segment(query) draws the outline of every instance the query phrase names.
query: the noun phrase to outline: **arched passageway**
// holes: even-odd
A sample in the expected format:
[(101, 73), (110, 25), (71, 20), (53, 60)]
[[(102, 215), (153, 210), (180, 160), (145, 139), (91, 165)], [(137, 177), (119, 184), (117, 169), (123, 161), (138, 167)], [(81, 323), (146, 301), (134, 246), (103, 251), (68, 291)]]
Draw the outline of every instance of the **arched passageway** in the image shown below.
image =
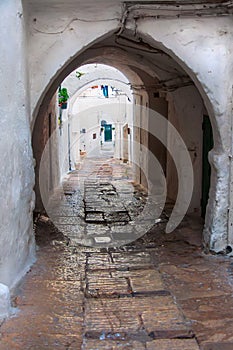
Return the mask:
[[(46, 142), (57, 126), (56, 107), (56, 95), (58, 87), (72, 71), (85, 64), (105, 64), (116, 68), (124, 74), (130, 84), (133, 95), (133, 142), (132, 163), (135, 182), (148, 189), (152, 199), (166, 194), (171, 204), (172, 224), (166, 230), (170, 233), (180, 221), (187, 210), (198, 217), (205, 216), (203, 240), (207, 251), (232, 255), (233, 238), (232, 169), (232, 77), (233, 73), (232, 52), (232, 5), (229, 1), (207, 0), (205, 4), (196, 1), (192, 4), (182, 0), (178, 4), (173, 1), (165, 2), (139, 2), (103, 1), (99, 2), (71, 0), (64, 5), (63, 1), (48, 1), (14, 0), (0, 5), (3, 25), (2, 37), (9, 37), (8, 42), (2, 40), (1, 60), (2, 102), (2, 124), (0, 141), (2, 149), (0, 181), (3, 206), (1, 215), (0, 276), (0, 292), (0, 315), (9, 315), (9, 291), (29, 268), (35, 260), (35, 241), (32, 216), (35, 200), (34, 187), (34, 165), (36, 169), (36, 209), (41, 210), (42, 205), (38, 183), (41, 158)], [(70, 300), (67, 311), (70, 316), (71, 291), (61, 289), (70, 287), (67, 280), (70, 275), (75, 286), (75, 303), (81, 302), (80, 313), (75, 321), (84, 328), (79, 331), (84, 334), (83, 347), (87, 349), (107, 335), (111, 337), (121, 336), (123, 323), (118, 313), (121, 308), (134, 306), (136, 313), (130, 314), (127, 331), (131, 337), (140, 331), (141, 340), (139, 344), (130, 338), (130, 347), (138, 348), (161, 347), (154, 338), (162, 334), (166, 347), (171, 348), (169, 336), (173, 336), (172, 342), (182, 341), (177, 346), (196, 350), (199, 346), (187, 326), (171, 296), (180, 297), (190, 307), (190, 295), (197, 281), (197, 290), (191, 295), (193, 310), (207, 310), (203, 295), (210, 300), (216, 315), (216, 304), (226, 303), (226, 312), (222, 319), (229, 318), (228, 310), (233, 308), (224, 295), (233, 293), (228, 284), (216, 278), (216, 265), (201, 254), (201, 243), (190, 239), (185, 220), (181, 226), (170, 235), (154, 230), (148, 232), (148, 236), (138, 240), (129, 247), (105, 250), (100, 247), (97, 252), (85, 248), (81, 251), (70, 245), (68, 240), (52, 240), (46, 249), (38, 254), (43, 272), (49, 267), (56, 282), (43, 273), (39, 277), (37, 285), (44, 289), (40, 277), (47, 284), (49, 296), (51, 286), (59, 286), (58, 292)], [(59, 147), (50, 148), (45, 166), (52, 176), (45, 178), (44, 185), (47, 194), (52, 193), (62, 176), (58, 161)], [(92, 323), (96, 321), (95, 304), (96, 292), (111, 302), (97, 307), (107, 320), (111, 319), (112, 307), (106, 314), (106, 309), (111, 304), (116, 315), (116, 329), (106, 324), (100, 332), (98, 320), (95, 329)], [(169, 314), (163, 328), (173, 331), (168, 334), (160, 329), (163, 312), (158, 327), (156, 315), (161, 304), (168, 305)], [(197, 332), (205, 328), (205, 340), (212, 342), (216, 337), (206, 325), (211, 323), (207, 320), (197, 324)], [(168, 287), (173, 277), (178, 279), (173, 291), (163, 285), (161, 270), (165, 277), (169, 275)], [(179, 273), (187, 277), (184, 270), (189, 267), (189, 275), (195, 270), (194, 283), (179, 278)], [(115, 189), (109, 186), (100, 193), (102, 197), (115, 194)], [(57, 304), (52, 306), (54, 323), (58, 322), (57, 313), (65, 310), (56, 308)], [(103, 173), (109, 177), (110, 165), (97, 171), (96, 178)], [(101, 283), (106, 280), (106, 286), (101, 284), (93, 271), (97, 266), (101, 271)], [(77, 271), (73, 270), (71, 275), (67, 262), (80, 271), (77, 281)], [(207, 287), (203, 271), (208, 271), (210, 281)], [(90, 193), (95, 184), (90, 181), (86, 193)], [(32, 305), (33, 293), (29, 293), (28, 305)], [(3, 336), (10, 340), (12, 329)], [(55, 270), (64, 272), (58, 277), (53, 274)], [(112, 296), (112, 280), (117, 290)], [(33, 142), (34, 162), (30, 140), (32, 135)], [(224, 290), (219, 298), (219, 284)], [(64, 318), (59, 324), (65, 325), (68, 319)], [(208, 294), (212, 290), (213, 282), (216, 293)], [(198, 230), (194, 223), (190, 231)], [(199, 334), (199, 340), (203, 342), (203, 334)], [(31, 337), (31, 324), (27, 333)], [(87, 198), (86, 205), (92, 201)], [(120, 340), (124, 346), (125, 338)], [(150, 220), (146, 214), (144, 220)], [(40, 314), (39, 307), (35, 314)]]
[[(41, 144), (35, 139), (42, 133), (38, 130), (42, 127), (41, 119), (45, 116), (44, 109), (64, 75), (83, 64), (100, 63), (112, 66), (120, 70), (128, 79), (132, 89), (134, 100), (134, 121), (135, 125), (134, 132), (134, 141), (147, 149), (149, 154), (142, 156), (142, 149), (134, 147), (134, 157), (133, 162), (140, 166), (134, 166), (134, 180), (147, 188), (149, 183), (152, 191), (159, 186), (160, 179), (153, 167), (150, 157), (158, 159), (167, 180), (167, 196), (174, 204), (180, 189), (187, 192), (188, 186), (181, 184), (187, 175), (177, 172), (177, 163), (174, 164), (173, 154), (170, 154), (175, 147), (176, 140), (174, 135), (170, 134), (167, 128), (158, 132), (157, 128), (163, 128), (159, 123), (155, 123), (155, 113), (157, 113), (174, 126), (185, 143), (191, 159), (194, 178), (194, 190), (187, 206), (188, 212), (193, 212), (200, 216), (206, 212), (210, 179), (203, 183), (203, 163), (208, 165), (207, 152), (204, 160), (202, 147), (203, 137), (202, 122), (205, 115), (209, 116), (213, 123), (215, 123), (213, 113), (207, 96), (196, 79), (190, 72), (190, 68), (176, 59), (172, 53), (168, 53), (166, 47), (162, 50), (151, 37), (144, 38), (142, 34), (140, 40), (135, 39), (132, 32), (127, 31), (122, 35), (110, 35), (102, 41), (100, 40), (63, 67), (62, 73), (52, 81), (40, 106), (34, 129), (34, 149), (39, 148), (41, 153)], [(217, 215), (214, 197), (217, 193), (216, 172), (218, 168), (214, 167), (212, 171), (212, 181), (211, 198), (207, 212), (204, 239), (206, 247), (210, 245), (212, 225), (214, 216)], [(221, 141), (219, 130), (217, 128), (214, 132), (215, 143), (220, 147)], [(37, 161), (37, 170), (39, 165), (39, 161)]]
[[(125, 3), (123, 7), (119, 0), (103, 11), (103, 6), (90, 6), (93, 11), (86, 12), (86, 8), (79, 6), (80, 18), (74, 16), (74, 5), (72, 1), (66, 7), (65, 16), (60, 2), (51, 7), (45, 0), (41, 9), (36, 2), (16, 0), (14, 4), (3, 5), (6, 31), (12, 34), (11, 46), (3, 52), (2, 63), (6, 68), (2, 72), (4, 82), (19, 81), (21, 89), (17, 89), (18, 94), (13, 106), (10, 93), (4, 99), (4, 112), (10, 104), (12, 108), (7, 115), (13, 123), (7, 123), (7, 134), (15, 135), (14, 145), (9, 138), (4, 145), (3, 165), (7, 163), (6, 158), (13, 154), (13, 149), (17, 148), (14, 172), (13, 177), (8, 170), (9, 183), (5, 188), (18, 188), (18, 199), (13, 201), (9, 189), (6, 200), (17, 219), (17, 224), (8, 216), (3, 218), (3, 239), (9, 236), (12, 242), (7, 249), (2, 249), (2, 281), (11, 287), (33, 259), (34, 245), (31, 216), (34, 205), (33, 180), (33, 160), (29, 141), (30, 136), (29, 125), (33, 133), (34, 155), (38, 162), (41, 154), (37, 147), (46, 137), (43, 133), (43, 122), (48, 106), (61, 82), (75, 69), (81, 65), (94, 62), (112, 65), (122, 71), (131, 83), (136, 103), (146, 114), (148, 108), (158, 110), (160, 114), (170, 115), (188, 147), (194, 166), (195, 186), (198, 182), (192, 201), (193, 210), (200, 210), (200, 204), (196, 205), (201, 196), (200, 178), (201, 174), (200, 160), (201, 150), (196, 148), (194, 136), (201, 140), (200, 123), (195, 123), (197, 115), (201, 115), (200, 108), (204, 105), (203, 114), (209, 116), (213, 130), (214, 147), (209, 156), (212, 172), (211, 178), (210, 195), (205, 218), (204, 240), (207, 248), (215, 252), (225, 252), (231, 250), (232, 240), (232, 213), (230, 169), (231, 158), (231, 85), (228, 77), (232, 77), (231, 50), (232, 23), (231, 18), (232, 10), (228, 3), (222, 2), (192, 5), (183, 4), (179, 8), (173, 3), (159, 5), (159, 10), (156, 4), (139, 4)], [(171, 173), (166, 167), (174, 168), (172, 161), (157, 140), (143, 132), (139, 135), (144, 142), (159, 151), (157, 156), (168, 179)], [(19, 60), (18, 69), (13, 70), (7, 57), (12, 57), (12, 51)], [(168, 189), (173, 198), (176, 184), (172, 175)], [(22, 220), (18, 208), (24, 208), (26, 218)], [(138, 180), (145, 184), (144, 176), (138, 171)], [(145, 166), (150, 163), (136, 152)], [(26, 173), (20, 170), (22, 164), (27, 164)], [(19, 121), (22, 134), (16, 133)], [(192, 111), (185, 112), (187, 105), (192, 106)], [(20, 21), (14, 22), (13, 13)], [(13, 38), (12, 27), (17, 35)], [(37, 203), (41, 200), (37, 193)], [(3, 175), (2, 183), (6, 184)], [(10, 262), (13, 255), (16, 259)], [(20, 113), (19, 119), (14, 117)], [(192, 136), (188, 133), (193, 129)], [(17, 265), (17, 269), (10, 268)], [(26, 194), (20, 197), (20, 193)], [(17, 204), (21, 199), (21, 205)]]

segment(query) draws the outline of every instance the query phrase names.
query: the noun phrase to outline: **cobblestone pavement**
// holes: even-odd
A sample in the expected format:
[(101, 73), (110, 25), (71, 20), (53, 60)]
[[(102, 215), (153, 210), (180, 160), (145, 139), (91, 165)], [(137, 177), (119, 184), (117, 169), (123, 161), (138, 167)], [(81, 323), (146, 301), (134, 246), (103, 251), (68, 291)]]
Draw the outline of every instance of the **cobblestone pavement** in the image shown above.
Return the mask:
[[(60, 189), (52, 201), (51, 210), (59, 229), (44, 215), (36, 222), (36, 232), (38, 248), (37, 261), (15, 290), (11, 300), (15, 308), (15, 315), (1, 324), (0, 331), (0, 350), (28, 349), (113, 350), (119, 349), (152, 350), (233, 350), (233, 263), (229, 257), (205, 255), (201, 250), (201, 236), (202, 222), (195, 217), (186, 217), (180, 226), (171, 234), (165, 234), (166, 215), (164, 213), (145, 234), (134, 241), (134, 229), (127, 230), (128, 225), (142, 212), (146, 204), (146, 194), (130, 183), (130, 167), (112, 159), (86, 159), (81, 169), (69, 175), (63, 185), (65, 198)], [(106, 245), (112, 242), (122, 243), (117, 247)], [(123, 203), (118, 198), (125, 192), (125, 199)], [(110, 199), (110, 207), (106, 208), (106, 200)], [(123, 238), (126, 229), (127, 239)], [(125, 245), (130, 236), (131, 242)], [(92, 201), (93, 191), (96, 198)]]
[(54, 223), (60, 230), (71, 242), (71, 244), (80, 244), (95, 247), (118, 247), (131, 242), (141, 237), (154, 223), (159, 217), (161, 211), (160, 198), (148, 198), (145, 192), (130, 180), (132, 176), (131, 169), (128, 165), (122, 165), (117, 161), (112, 158), (103, 158), (95, 159), (90, 158), (85, 159), (81, 169), (69, 175), (62, 187), (58, 190), (50, 201), (46, 208), (47, 212)]

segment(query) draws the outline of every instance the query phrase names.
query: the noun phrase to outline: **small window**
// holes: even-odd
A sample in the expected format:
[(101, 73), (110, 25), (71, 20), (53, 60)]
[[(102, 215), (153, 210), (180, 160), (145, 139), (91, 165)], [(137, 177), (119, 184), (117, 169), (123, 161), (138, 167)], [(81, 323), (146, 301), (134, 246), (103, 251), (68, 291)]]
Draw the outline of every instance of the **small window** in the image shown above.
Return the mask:
[(93, 139), (96, 139), (96, 133), (93, 134)]

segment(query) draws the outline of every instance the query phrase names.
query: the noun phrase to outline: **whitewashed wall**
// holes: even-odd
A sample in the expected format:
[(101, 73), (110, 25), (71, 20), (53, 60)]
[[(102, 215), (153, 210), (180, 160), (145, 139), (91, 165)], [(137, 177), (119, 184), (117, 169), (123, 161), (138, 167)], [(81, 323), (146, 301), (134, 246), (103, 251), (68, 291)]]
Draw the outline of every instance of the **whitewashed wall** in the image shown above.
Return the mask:
[(0, 199), (1, 203), (0, 220), (0, 283), (4, 284), (11, 288), (22, 276), (29, 268), (35, 258), (34, 252), (35, 246), (32, 219), (32, 214), (34, 206), (34, 194), (33, 190), (34, 182), (34, 168), (31, 145), (31, 137), (29, 121), (29, 104), (27, 80), (27, 54), (24, 30), (24, 17), (22, 13), (21, 1), (16, 0), (0, 2), (1, 20), (1, 61), (0, 78), (1, 82), (0, 89), (1, 100), (0, 109), (0, 153), (1, 151), (0, 164), (1, 169), (0, 176)]
[[(229, 189), (230, 191), (229, 182), (229, 161), (232, 151), (230, 131), (231, 127), (232, 88), (233, 64), (231, 59), (233, 48), (232, 42), (233, 34), (232, 18), (224, 18), (210, 18), (190, 19), (157, 21), (152, 24), (150, 20), (145, 21), (141, 20), (137, 24), (138, 29), (141, 33), (145, 33), (145, 37), (151, 42), (157, 42), (162, 43), (165, 50), (181, 64), (194, 81), (200, 92), (207, 108), (212, 123), (214, 136), (214, 148), (210, 155), (210, 161), (212, 168), (212, 177), (210, 195), (210, 199), (208, 203), (204, 234), (204, 240), (207, 247), (215, 251), (220, 251), (225, 249), (233, 232), (229, 232), (228, 224)], [(231, 203), (230, 214), (233, 208)]]
[[(168, 113), (168, 119), (175, 127), (183, 138), (190, 155), (192, 161), (194, 176), (194, 189), (192, 198), (189, 209), (190, 212), (200, 212), (201, 199), (202, 193), (202, 133), (203, 135), (202, 128), (203, 116), (204, 108), (202, 100), (197, 90), (194, 86), (189, 86), (178, 90), (168, 95), (169, 106)], [(167, 183), (168, 197), (174, 200), (176, 199), (177, 191), (177, 185), (174, 166), (169, 155), (167, 156)], [(169, 134), (168, 137), (168, 141), (172, 145), (173, 140)]]
[[(72, 143), (74, 146), (72, 152), (77, 153), (77, 147), (81, 150), (92, 154), (96, 154), (100, 148), (101, 141), (104, 142), (104, 132), (100, 133), (101, 121), (106, 120), (107, 124), (111, 124), (115, 129), (112, 134), (113, 138), (112, 140), (115, 145), (114, 150), (114, 156), (119, 159), (122, 159), (123, 155), (123, 146), (122, 129), (124, 124), (128, 123), (132, 124), (132, 103), (129, 102), (127, 96), (123, 94), (123, 95), (114, 96), (114, 94), (111, 95), (111, 89), (109, 85), (109, 98), (105, 98), (99, 85), (98, 89), (94, 89), (90, 88), (86, 90), (78, 97), (76, 99), (72, 109), (72, 128), (73, 136)], [(86, 133), (82, 134), (79, 131), (85, 129)], [(96, 134), (96, 139), (93, 139), (93, 134)], [(80, 136), (79, 140), (77, 139), (78, 135)], [(77, 158), (77, 156), (73, 156), (73, 158)]]

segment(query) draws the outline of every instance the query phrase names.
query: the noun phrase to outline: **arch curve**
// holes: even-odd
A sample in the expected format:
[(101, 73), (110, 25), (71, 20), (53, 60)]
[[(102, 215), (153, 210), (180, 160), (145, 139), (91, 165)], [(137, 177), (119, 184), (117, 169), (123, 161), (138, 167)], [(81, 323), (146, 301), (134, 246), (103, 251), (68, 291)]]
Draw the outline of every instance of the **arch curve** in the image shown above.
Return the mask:
[[(49, 84), (45, 87), (33, 112), (34, 120), (40, 118), (56, 90), (60, 82), (73, 70), (79, 66), (89, 63), (102, 63), (111, 65), (120, 70), (132, 81), (146, 90), (151, 84), (158, 90), (162, 87), (165, 89), (170, 87), (169, 81), (179, 79), (181, 82), (190, 77), (203, 99), (206, 108), (210, 117), (213, 129), (214, 137), (214, 149), (213, 153), (221, 158), (228, 159), (227, 153), (229, 149), (229, 143), (224, 136), (226, 124), (222, 125), (223, 116), (220, 107), (216, 107), (217, 97), (211, 89), (211, 80), (203, 81), (206, 76), (205, 68), (200, 65), (196, 65), (193, 58), (184, 50), (182, 42), (172, 41), (172, 37), (167, 37), (160, 31), (155, 32), (155, 28), (150, 29), (148, 26), (148, 21), (141, 21), (138, 25), (138, 32), (143, 41), (158, 51), (155, 62), (151, 58), (151, 53), (141, 51), (135, 54), (135, 48), (122, 49), (115, 41), (115, 31), (111, 29), (108, 32), (92, 41), (92, 43), (78, 51), (72, 59), (68, 58), (55, 75), (51, 76)], [(227, 244), (227, 219), (228, 197), (229, 186), (228, 185), (229, 162), (228, 160), (226, 169), (222, 169), (219, 162), (214, 161), (210, 158), (212, 167), (211, 194), (207, 211), (204, 239), (209, 248), (216, 251), (222, 250)], [(133, 33), (128, 30), (128, 35), (133, 38)], [(122, 64), (122, 59), (128, 60)], [(161, 60), (165, 60), (164, 67)]]

